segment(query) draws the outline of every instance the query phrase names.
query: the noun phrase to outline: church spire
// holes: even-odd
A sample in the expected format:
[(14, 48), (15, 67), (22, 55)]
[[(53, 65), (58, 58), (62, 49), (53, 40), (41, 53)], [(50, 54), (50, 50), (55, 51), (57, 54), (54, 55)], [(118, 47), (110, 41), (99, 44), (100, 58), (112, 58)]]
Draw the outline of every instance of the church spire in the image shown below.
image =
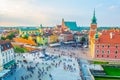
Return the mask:
[(97, 24), (97, 20), (95, 14), (95, 10), (94, 8), (93, 18), (92, 19), (92, 23), (90, 24)]

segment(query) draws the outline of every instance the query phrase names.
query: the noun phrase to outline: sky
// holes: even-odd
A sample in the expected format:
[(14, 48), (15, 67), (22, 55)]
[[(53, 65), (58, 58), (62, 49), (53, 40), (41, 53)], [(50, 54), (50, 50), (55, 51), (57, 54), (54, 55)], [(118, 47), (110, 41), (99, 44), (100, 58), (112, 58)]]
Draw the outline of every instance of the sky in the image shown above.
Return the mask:
[(38, 26), (41, 24), (47, 26), (54, 26), (60, 24), (61, 24), (62, 19), (63, 17), (65, 21), (76, 21), (77, 25), (80, 26), (89, 26), (91, 22), (91, 19), (93, 15), (93, 11), (95, 7), (96, 13), (96, 15), (98, 26), (120, 26), (120, 0), (0, 0), (0, 26)]

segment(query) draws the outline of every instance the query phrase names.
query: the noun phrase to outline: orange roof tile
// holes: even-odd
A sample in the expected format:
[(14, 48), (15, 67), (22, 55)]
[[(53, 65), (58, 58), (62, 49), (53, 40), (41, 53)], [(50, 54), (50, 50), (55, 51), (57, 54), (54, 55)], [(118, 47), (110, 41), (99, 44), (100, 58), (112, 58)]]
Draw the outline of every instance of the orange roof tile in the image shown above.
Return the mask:
[(105, 44), (107, 43), (112, 44), (120, 44), (120, 30), (115, 30), (111, 29), (113, 30), (106, 30), (102, 31), (102, 33), (100, 37), (99, 37), (97, 41), (96, 39), (96, 43)]
[(34, 41), (21, 38), (14, 38), (13, 40), (16, 42), (20, 42), (21, 43), (34, 45), (36, 46), (37, 45)]

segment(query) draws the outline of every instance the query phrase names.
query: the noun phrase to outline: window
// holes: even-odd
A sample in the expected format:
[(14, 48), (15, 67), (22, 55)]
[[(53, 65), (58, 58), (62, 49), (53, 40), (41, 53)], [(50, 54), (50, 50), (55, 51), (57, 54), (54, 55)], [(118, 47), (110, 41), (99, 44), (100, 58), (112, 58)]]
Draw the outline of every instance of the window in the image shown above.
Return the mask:
[(98, 49), (99, 48), (99, 44), (97, 44)]
[(5, 64), (5, 59), (3, 59), (3, 64)]
[(9, 56), (9, 62), (11, 59), (10, 54)]
[(2, 56), (4, 56), (4, 53), (2, 53)]
[(101, 56), (104, 57), (104, 55)]
[(8, 58), (6, 56), (6, 62), (8, 62)]
[(14, 55), (13, 54), (12, 59), (14, 59)]
[(109, 57), (109, 55), (106, 56)]
[(102, 48), (104, 48), (104, 45), (102, 45)]
[(99, 55), (96, 56), (99, 57)]
[(104, 50), (102, 50), (102, 54), (104, 54)]
[(1, 46), (1, 50), (5, 49), (3, 48), (5, 47)]
[(116, 54), (119, 52), (116, 50), (115, 53)]
[(118, 48), (118, 47), (117, 43), (115, 47)]
[(96, 53), (99, 53), (99, 50), (96, 50)]
[(11, 45), (7, 44), (7, 48), (11, 47), (9, 46)]
[(7, 57), (7, 53), (6, 51), (6, 55)]
[(110, 43), (108, 46), (109, 49), (110, 45)]
[(110, 54), (110, 50), (108, 50), (107, 53)]
[(11, 52), (11, 50), (9, 50), (9, 55)]

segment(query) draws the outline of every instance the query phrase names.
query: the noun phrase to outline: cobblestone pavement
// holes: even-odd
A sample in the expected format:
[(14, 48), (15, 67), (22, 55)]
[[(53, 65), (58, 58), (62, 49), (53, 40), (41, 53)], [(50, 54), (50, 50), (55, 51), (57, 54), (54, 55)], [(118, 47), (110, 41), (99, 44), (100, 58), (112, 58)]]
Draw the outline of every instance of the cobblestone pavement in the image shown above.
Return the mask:
[(14, 72), (14, 73), (7, 76), (4, 80), (81, 80), (81, 78), (79, 74), (80, 73), (79, 66), (76, 59), (75, 58), (71, 58), (66, 56), (55, 55), (57, 56), (50, 55), (49, 59), (41, 59), (40, 54), (42, 53), (40, 52), (39, 52), (35, 54), (24, 53), (26, 54), (17, 55), (19, 54), (16, 55), (17, 67), (16, 72)]

